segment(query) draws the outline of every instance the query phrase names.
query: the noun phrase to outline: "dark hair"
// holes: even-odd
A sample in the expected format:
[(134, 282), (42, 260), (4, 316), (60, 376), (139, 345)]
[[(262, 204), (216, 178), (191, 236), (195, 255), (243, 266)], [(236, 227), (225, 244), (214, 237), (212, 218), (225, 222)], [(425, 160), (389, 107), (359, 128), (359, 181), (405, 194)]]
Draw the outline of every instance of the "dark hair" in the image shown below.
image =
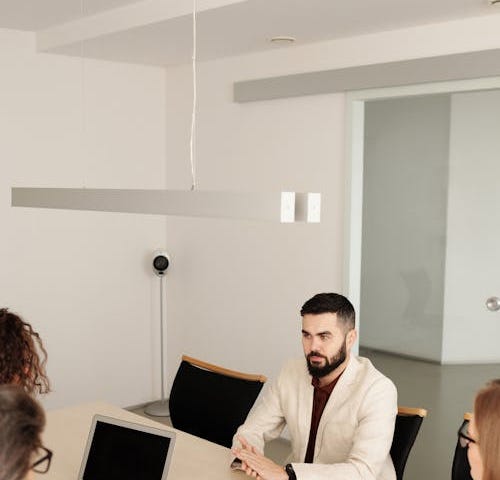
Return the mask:
[(474, 422), (476, 426), (480, 454), (483, 465), (483, 474), (482, 478), (485, 480), (494, 480), (499, 478), (500, 474), (500, 459), (499, 455), (500, 445), (500, 379), (496, 379), (489, 382), (484, 388), (480, 390), (476, 396), (474, 404)]
[(41, 433), (45, 424), (45, 415), (41, 407), (36, 400), (23, 390), (19, 385), (0, 385), (0, 480), (21, 480), (25, 478), (30, 468), (34, 453), (41, 445)]
[(319, 293), (314, 296), (305, 302), (300, 312), (301, 316), (307, 314), (311, 314), (315, 315), (325, 313), (335, 313), (339, 322), (345, 327), (346, 331), (351, 330), (355, 328), (355, 314), (354, 307), (348, 299), (342, 295), (334, 293)]
[(0, 310), (0, 384), (9, 384), (13, 383), (19, 385), (29, 393), (46, 393), (50, 391), (50, 384), (46, 374), (45, 367), (47, 355), (39, 335), (29, 323), (25, 322), (17, 315), (4, 308)]

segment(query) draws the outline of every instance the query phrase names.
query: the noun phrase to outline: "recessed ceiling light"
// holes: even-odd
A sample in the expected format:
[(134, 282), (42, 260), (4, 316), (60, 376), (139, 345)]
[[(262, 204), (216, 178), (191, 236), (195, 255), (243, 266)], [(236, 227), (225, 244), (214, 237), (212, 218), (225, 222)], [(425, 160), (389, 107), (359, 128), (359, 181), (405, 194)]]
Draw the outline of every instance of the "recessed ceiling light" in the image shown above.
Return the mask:
[(296, 41), (296, 39), (295, 37), (287, 36), (276, 36), (274, 37), (273, 37), (269, 40), (273, 43), (292, 43)]

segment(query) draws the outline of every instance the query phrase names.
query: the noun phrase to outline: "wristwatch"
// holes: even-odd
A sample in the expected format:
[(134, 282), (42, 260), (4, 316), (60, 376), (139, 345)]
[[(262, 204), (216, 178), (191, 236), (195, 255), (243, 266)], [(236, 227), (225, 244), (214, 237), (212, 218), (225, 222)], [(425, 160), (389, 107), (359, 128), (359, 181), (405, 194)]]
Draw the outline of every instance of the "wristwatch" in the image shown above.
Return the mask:
[(294, 470), (292, 464), (291, 465), (290, 463), (285, 466), (285, 470), (288, 476), (289, 480), (297, 480), (297, 478)]

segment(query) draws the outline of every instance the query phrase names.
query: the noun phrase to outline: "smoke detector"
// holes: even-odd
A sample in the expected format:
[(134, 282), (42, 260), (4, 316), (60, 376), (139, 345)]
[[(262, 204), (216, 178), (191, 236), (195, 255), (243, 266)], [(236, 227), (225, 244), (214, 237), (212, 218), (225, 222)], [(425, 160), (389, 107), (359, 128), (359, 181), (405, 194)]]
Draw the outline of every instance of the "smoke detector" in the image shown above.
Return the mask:
[[(282, 44), (289, 43), (293, 43), (297, 40), (296, 39), (295, 37), (287, 36), (275, 36), (270, 39), (271, 43)], [(500, 1), (500, 0), (496, 0), (499, 1)]]

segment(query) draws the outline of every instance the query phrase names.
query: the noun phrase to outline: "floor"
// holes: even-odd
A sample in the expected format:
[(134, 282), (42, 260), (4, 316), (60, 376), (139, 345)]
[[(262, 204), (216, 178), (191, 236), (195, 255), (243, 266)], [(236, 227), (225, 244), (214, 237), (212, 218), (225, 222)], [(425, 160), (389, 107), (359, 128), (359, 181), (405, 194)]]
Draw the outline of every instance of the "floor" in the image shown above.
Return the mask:
[[(370, 358), (376, 367), (394, 381), (398, 390), (398, 404), (402, 406), (421, 407), (428, 409), (428, 415), (424, 422), (408, 461), (405, 472), (405, 480), (449, 480), (451, 476), (451, 467), (456, 441), (456, 433), (462, 421), (464, 412), (471, 411), (474, 393), (490, 379), (500, 377), (500, 365), (464, 365), (442, 366), (437, 364), (406, 358), (362, 348), (360, 352), (362, 356)], [(289, 452), (289, 442), (284, 439), (278, 439), (266, 446), (266, 454), (282, 465)], [(169, 425), (169, 417), (149, 417)], [(136, 408), (134, 412), (145, 416), (143, 408)]]

